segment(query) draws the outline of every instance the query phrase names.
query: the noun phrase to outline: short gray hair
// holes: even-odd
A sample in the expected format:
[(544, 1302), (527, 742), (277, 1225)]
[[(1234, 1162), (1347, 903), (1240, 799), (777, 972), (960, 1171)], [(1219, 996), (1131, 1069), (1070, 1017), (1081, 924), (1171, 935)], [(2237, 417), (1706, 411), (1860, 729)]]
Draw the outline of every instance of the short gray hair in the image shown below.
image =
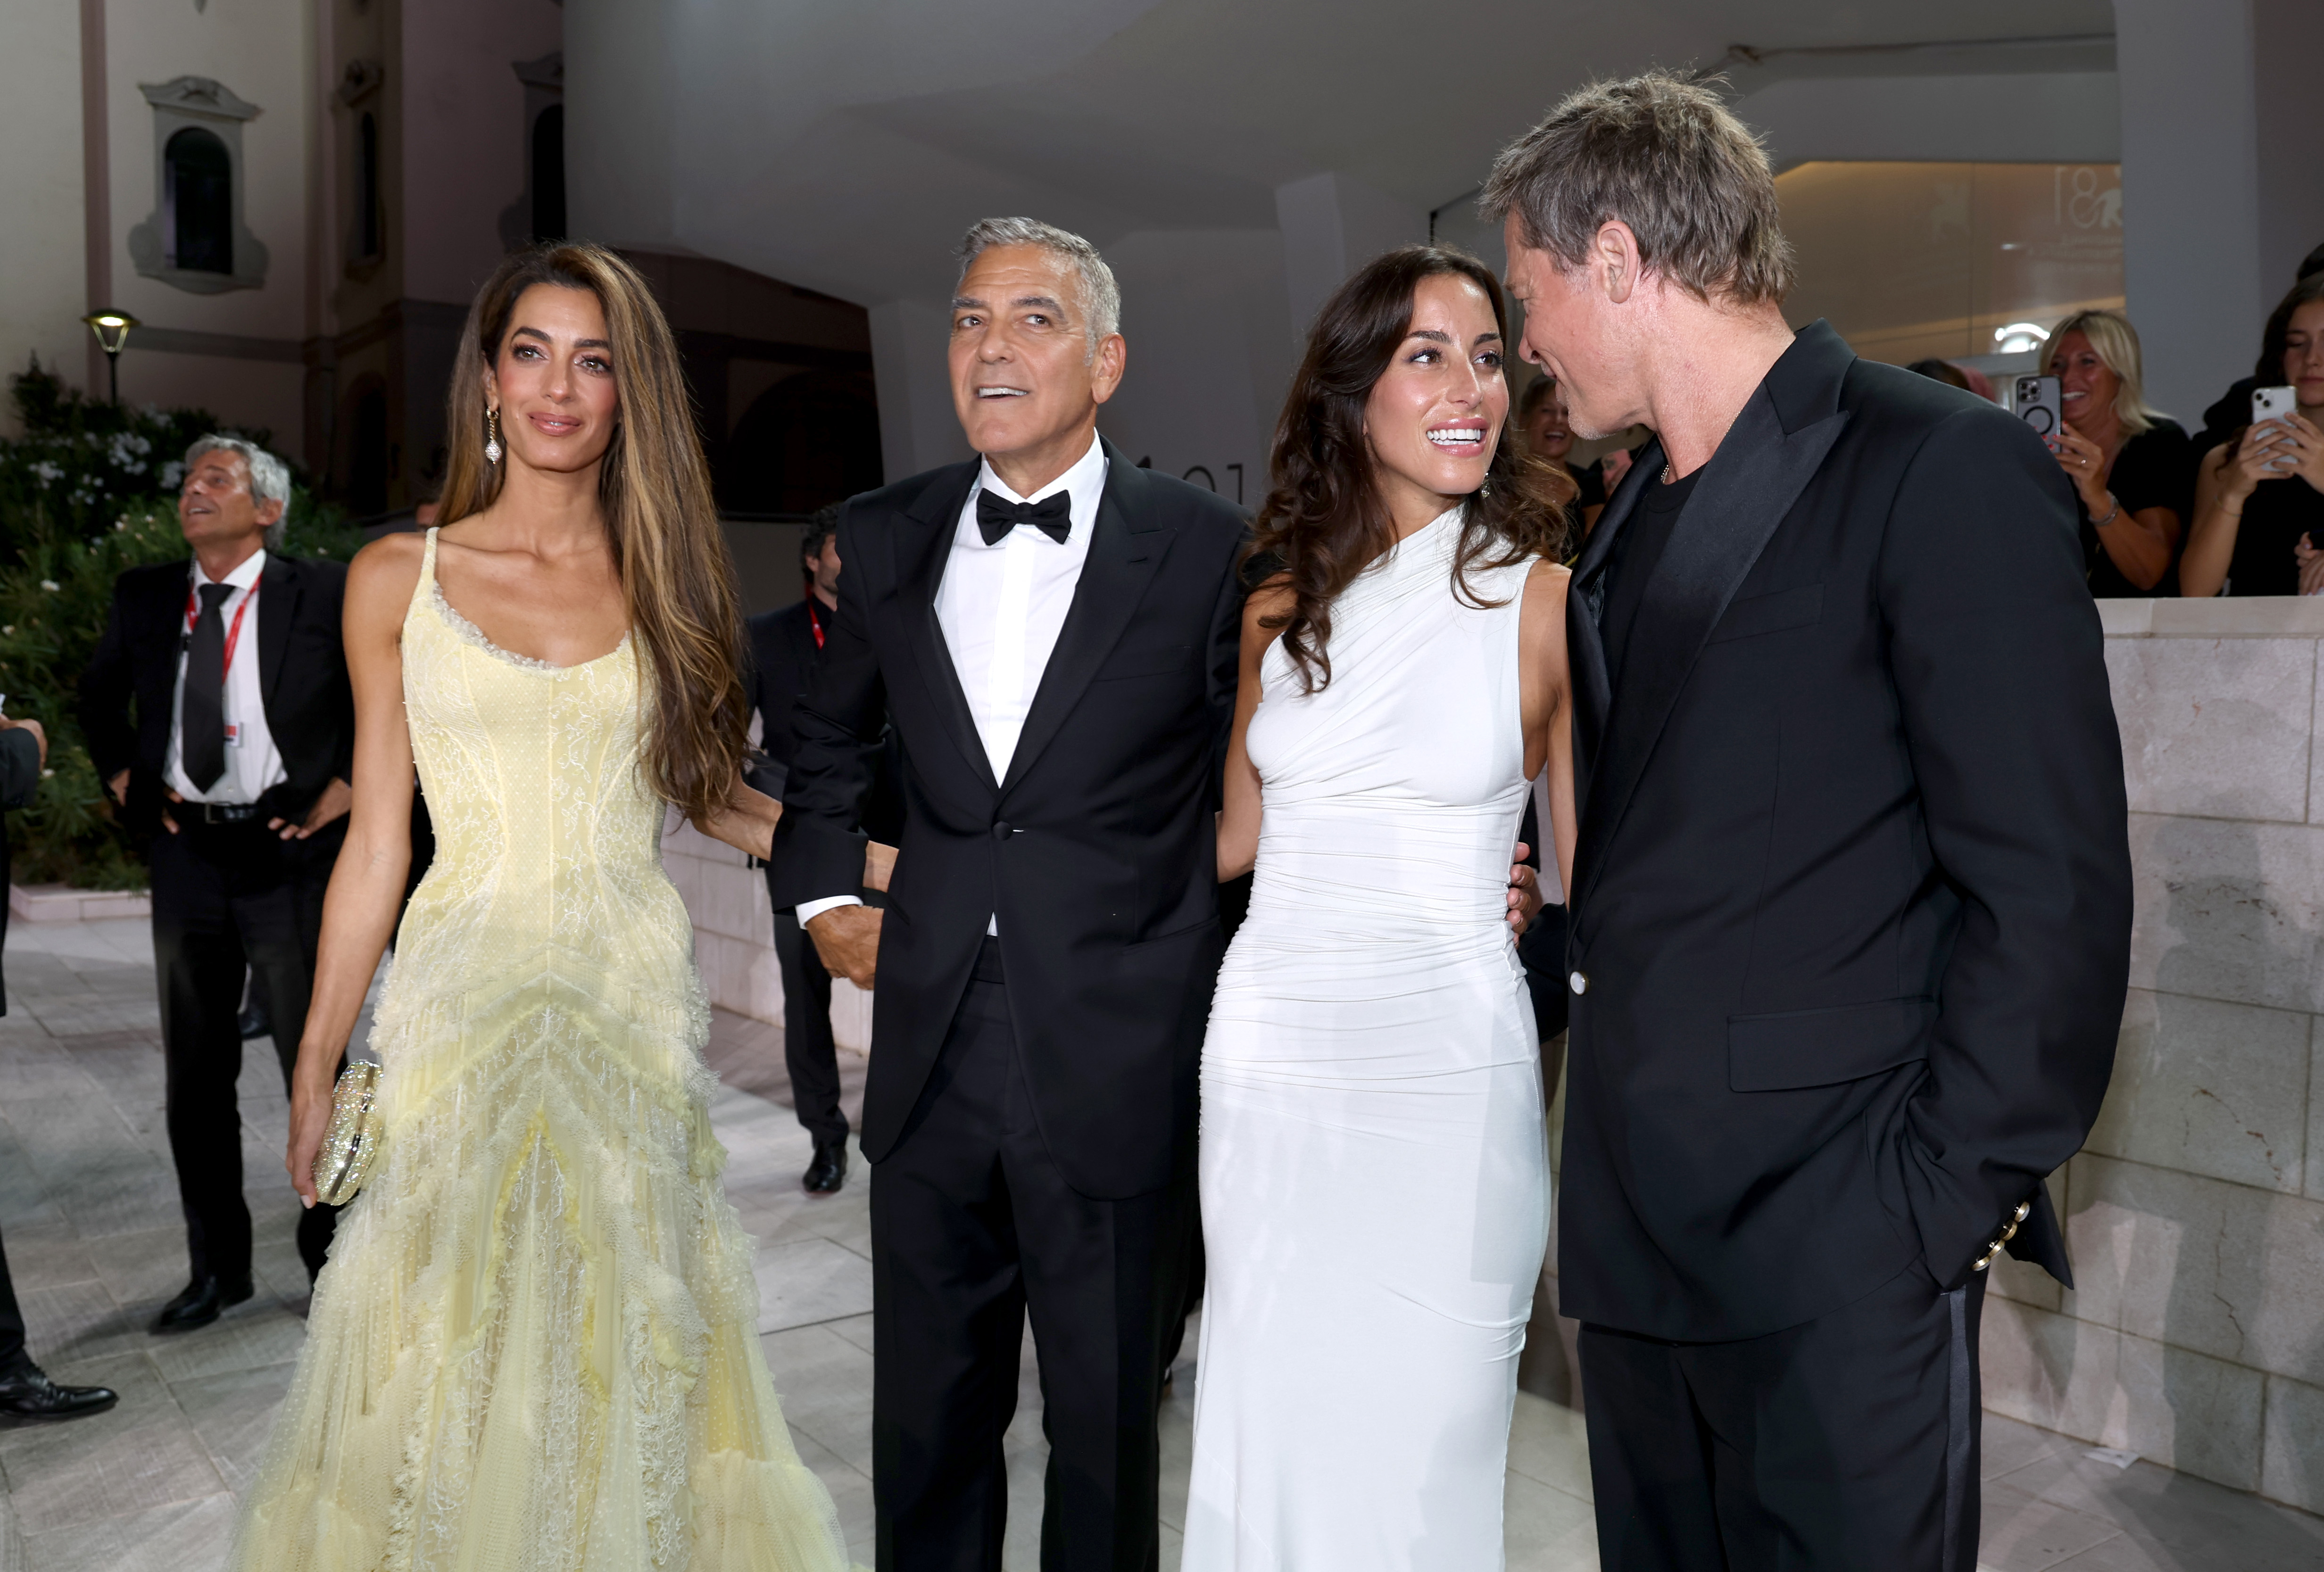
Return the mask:
[(231, 452), (244, 458), (250, 491), (255, 501), (279, 501), (284, 511), (265, 531), (265, 548), (280, 552), (286, 534), (291, 488), (288, 467), (279, 457), (241, 437), (216, 432), (198, 438), (187, 449), (183, 462), (189, 470), (201, 457), (212, 452)]
[(1515, 214), (1526, 244), (1549, 252), (1563, 268), (1581, 264), (1603, 224), (1618, 219), (1637, 236), (1642, 265), (1707, 301), (1715, 292), (1738, 304), (1780, 303), (1794, 281), (1793, 253), (1780, 229), (1778, 200), (1767, 157), (1756, 138), (1709, 86), (1666, 71), (1654, 71), (1622, 81), (1593, 83), (1569, 95), (1545, 119), (1499, 155), (1480, 201), (1486, 216), (1498, 223)]
[(986, 217), (971, 225), (954, 250), (962, 278), (982, 252), (995, 246), (1035, 246), (1065, 258), (1073, 267), (1080, 282), (1084, 326), (1092, 356), (1101, 340), (1119, 331), (1120, 291), (1114, 275), (1095, 247), (1081, 236), (1029, 217)]

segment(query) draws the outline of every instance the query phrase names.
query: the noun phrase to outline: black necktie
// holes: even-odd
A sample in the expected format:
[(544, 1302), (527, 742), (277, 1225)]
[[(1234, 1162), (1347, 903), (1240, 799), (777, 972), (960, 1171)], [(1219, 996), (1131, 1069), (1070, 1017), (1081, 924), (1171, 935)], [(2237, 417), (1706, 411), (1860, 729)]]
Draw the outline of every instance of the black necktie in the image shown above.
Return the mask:
[(977, 501), (978, 526), (987, 546), (997, 545), (1019, 524), (1031, 524), (1062, 546), (1067, 540), (1071, 529), (1069, 492), (1060, 492), (1039, 502), (1010, 502), (989, 490), (980, 490)]
[(200, 611), (189, 641), (180, 723), (181, 763), (188, 778), (197, 789), (206, 791), (223, 775), (225, 767), (225, 724), (223, 712), (225, 632), (221, 604), (235, 590), (229, 584), (199, 584)]

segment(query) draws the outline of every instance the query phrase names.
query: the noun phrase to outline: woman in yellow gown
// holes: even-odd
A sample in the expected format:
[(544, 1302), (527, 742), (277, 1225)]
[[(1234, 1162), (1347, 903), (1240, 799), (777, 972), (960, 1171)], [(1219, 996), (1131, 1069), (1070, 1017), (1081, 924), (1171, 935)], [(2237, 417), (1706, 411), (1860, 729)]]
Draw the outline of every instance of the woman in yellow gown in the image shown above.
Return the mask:
[(251, 1572), (831, 1572), (846, 1565), (832, 1500), (790, 1445), (759, 1342), (751, 1243), (722, 1193), (702, 1052), (708, 1019), (686, 914), (659, 860), (666, 804), (730, 844), (763, 853), (779, 808), (739, 783), (745, 742), (735, 595), (669, 330), (638, 273), (607, 251), (567, 244), (513, 256), (484, 288), (469, 316), (455, 372), (444, 528), (371, 545), (350, 569), (345, 627), (358, 714), (353, 822), (327, 896), (316, 992), (298, 1062), (288, 1165), (304, 1200), (328, 1114), (332, 1078), (404, 894), (414, 766), (437, 827), (436, 860), (410, 901), (376, 1018), (383, 1132), (373, 1176), (345, 1217), (315, 1294), (300, 1365), (242, 1515), (230, 1566)]

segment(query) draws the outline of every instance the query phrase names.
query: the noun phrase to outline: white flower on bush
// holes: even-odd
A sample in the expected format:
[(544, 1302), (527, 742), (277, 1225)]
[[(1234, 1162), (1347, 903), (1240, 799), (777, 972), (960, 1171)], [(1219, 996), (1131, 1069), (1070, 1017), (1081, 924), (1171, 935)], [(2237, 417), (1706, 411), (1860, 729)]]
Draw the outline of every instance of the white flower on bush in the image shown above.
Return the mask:
[(12, 637), (15, 631), (14, 625), (0, 626), (0, 637)]
[(44, 579), (40, 582), (40, 586), (44, 592), (52, 593), (59, 593), (61, 587), (57, 582), (52, 580)]
[(32, 473), (37, 476), (44, 488), (51, 485), (62, 477), (65, 472), (60, 466), (43, 461), (30, 465)]
[(185, 466), (182, 462), (173, 460), (164, 464), (160, 473), (160, 485), (166, 490), (174, 490), (180, 485), (185, 472)]

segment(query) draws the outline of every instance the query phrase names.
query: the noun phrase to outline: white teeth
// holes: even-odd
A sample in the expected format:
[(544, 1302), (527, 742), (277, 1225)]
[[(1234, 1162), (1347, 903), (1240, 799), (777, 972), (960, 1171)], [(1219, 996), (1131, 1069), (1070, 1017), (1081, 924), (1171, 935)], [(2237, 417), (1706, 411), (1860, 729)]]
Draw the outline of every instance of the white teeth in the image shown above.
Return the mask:
[(1026, 396), (1027, 390), (1001, 387), (987, 387), (977, 390), (977, 397), (983, 399), (1007, 398)]
[(1430, 441), (1439, 446), (1466, 446), (1482, 443), (1484, 433), (1480, 429), (1447, 429), (1432, 431), (1426, 434)]

